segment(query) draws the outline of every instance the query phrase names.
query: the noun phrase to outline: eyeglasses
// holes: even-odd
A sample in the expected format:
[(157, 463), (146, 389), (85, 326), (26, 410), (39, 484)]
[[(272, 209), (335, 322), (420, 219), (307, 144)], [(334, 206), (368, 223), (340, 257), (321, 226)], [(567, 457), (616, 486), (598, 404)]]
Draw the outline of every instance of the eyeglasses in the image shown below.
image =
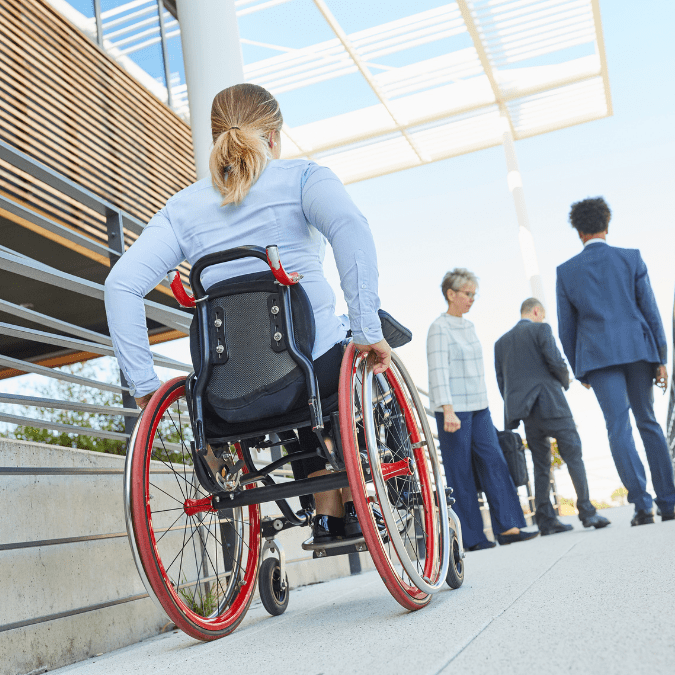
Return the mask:
[(456, 292), (462, 293), (468, 298), (472, 300), (476, 299), (478, 296), (478, 294), (474, 292), (469, 292), (462, 290)]

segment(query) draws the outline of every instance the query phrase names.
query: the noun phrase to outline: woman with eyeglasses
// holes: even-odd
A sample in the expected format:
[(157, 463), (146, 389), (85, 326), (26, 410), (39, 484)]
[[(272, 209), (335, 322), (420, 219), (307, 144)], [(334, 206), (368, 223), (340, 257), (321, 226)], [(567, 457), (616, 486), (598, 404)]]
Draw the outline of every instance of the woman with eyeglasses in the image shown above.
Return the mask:
[(473, 551), (497, 546), (484, 535), (474, 468), (489, 503), (493, 529), (498, 542), (503, 545), (535, 538), (539, 532), (525, 532), (525, 521), (516, 490), (498, 441), (496, 430), (489, 412), (482, 351), (474, 326), (462, 316), (469, 312), (476, 298), (478, 278), (467, 269), (455, 268), (444, 276), (441, 287), (448, 309), (431, 324), (427, 339), (430, 402), (436, 418), (441, 451), (448, 486), (453, 488), (456, 501), (454, 508), (460, 519), (465, 549)]

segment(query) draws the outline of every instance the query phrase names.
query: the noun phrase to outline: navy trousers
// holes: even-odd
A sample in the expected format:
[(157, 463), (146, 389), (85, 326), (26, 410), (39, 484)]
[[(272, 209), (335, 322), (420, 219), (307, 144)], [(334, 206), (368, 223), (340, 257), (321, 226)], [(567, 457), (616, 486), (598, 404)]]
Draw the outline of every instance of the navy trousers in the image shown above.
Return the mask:
[(488, 408), (478, 411), (456, 413), (461, 422), (461, 428), (453, 433), (444, 431), (443, 413), (436, 413), (436, 418), (441, 451), (448, 486), (453, 488), (456, 502), (453, 508), (461, 521), (464, 546), (467, 548), (488, 540), (483, 531), (483, 523), (478, 502), (476, 482), (474, 476), (474, 464), (488, 501), (495, 535), (515, 527), (524, 528), (526, 524), (515, 486), (499, 444), (496, 431)]
[(642, 361), (594, 370), (585, 375), (593, 389), (605, 418), (611, 452), (621, 481), (628, 491), (628, 501), (634, 504), (637, 510), (652, 510), (652, 497), (647, 490), (645, 470), (636, 450), (628, 410), (632, 410), (645, 450), (656, 495), (656, 502), (662, 512), (672, 512), (675, 507), (675, 486), (672, 463), (666, 440), (661, 427), (656, 420), (653, 409), (653, 379), (656, 365)]

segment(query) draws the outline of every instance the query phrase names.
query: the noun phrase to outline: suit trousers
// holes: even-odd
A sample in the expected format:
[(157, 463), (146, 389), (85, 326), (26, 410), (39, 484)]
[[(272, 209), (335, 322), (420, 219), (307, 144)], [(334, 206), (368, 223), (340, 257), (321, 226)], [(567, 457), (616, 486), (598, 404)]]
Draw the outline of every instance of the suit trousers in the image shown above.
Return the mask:
[(595, 370), (587, 373), (586, 378), (591, 385), (603, 412), (608, 433), (610, 448), (620, 479), (628, 491), (628, 501), (634, 504), (637, 510), (652, 510), (652, 497), (647, 490), (645, 470), (636, 450), (629, 414), (632, 410), (644, 447), (656, 496), (656, 502), (662, 512), (672, 512), (675, 507), (675, 486), (672, 462), (663, 430), (656, 420), (653, 408), (653, 379), (656, 365), (645, 361), (640, 361)]
[(513, 527), (524, 528), (526, 524), (518, 496), (505, 459), (499, 444), (496, 431), (488, 408), (478, 411), (456, 413), (461, 422), (461, 428), (452, 434), (444, 430), (443, 413), (436, 413), (439, 439), (447, 485), (453, 488), (456, 502), (453, 508), (460, 519), (465, 549), (488, 540), (483, 529), (483, 521), (478, 502), (476, 482), (473, 471), (474, 464), (489, 504), (494, 534), (505, 532)]
[(572, 416), (556, 418), (542, 418), (536, 404), (530, 414), (524, 421), (526, 439), (533, 458), (535, 490), (535, 519), (540, 529), (548, 527), (557, 519), (550, 498), (550, 483), (551, 459), (550, 436), (557, 440), (560, 456), (566, 464), (577, 495), (577, 508), (582, 521), (594, 515), (597, 511), (590, 501), (588, 483), (582, 456), (581, 441)]

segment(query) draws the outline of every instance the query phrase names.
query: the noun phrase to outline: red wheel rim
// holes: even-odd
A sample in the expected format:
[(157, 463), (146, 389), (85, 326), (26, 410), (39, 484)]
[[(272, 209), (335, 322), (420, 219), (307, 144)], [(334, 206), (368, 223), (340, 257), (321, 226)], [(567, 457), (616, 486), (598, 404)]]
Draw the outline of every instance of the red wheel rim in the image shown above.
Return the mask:
[[(427, 548), (425, 562), (424, 575), (431, 580), (433, 575), (438, 573), (438, 569), (436, 551), (438, 543), (435, 536), (436, 532), (435, 514), (429, 507), (433, 507), (433, 494), (428, 466), (424, 451), (421, 447), (415, 447), (413, 452), (422, 490), (422, 503), (424, 507), (424, 516), (425, 526), (428, 537), (425, 541)], [(419, 443), (421, 438), (408, 400), (404, 395), (399, 379), (391, 368), (386, 371), (387, 379), (394, 392), (398, 404), (404, 414), (407, 426), (413, 443)]]
[[(180, 377), (167, 382), (155, 393), (142, 416), (136, 436), (136, 444), (132, 464), (131, 512), (138, 553), (148, 580), (158, 600), (171, 619), (185, 632), (201, 640), (217, 639), (234, 630), (245, 614), (252, 598), (256, 582), (260, 556), (260, 505), (248, 506), (248, 543), (247, 558), (241, 588), (234, 600), (221, 614), (211, 618), (200, 615), (185, 603), (178, 593), (165, 569), (164, 563), (159, 552), (153, 526), (153, 515), (150, 503), (150, 461), (152, 457), (152, 444), (163, 413), (185, 394), (185, 378)], [(238, 453), (241, 459), (241, 449), (237, 446)]]
[[(384, 546), (368, 503), (368, 497), (357, 444), (355, 440), (356, 430), (354, 418), (352, 414), (354, 404), (352, 379), (358, 367), (354, 346), (351, 342), (345, 351), (341, 369), (339, 390), (340, 429), (346, 467), (355, 507), (371, 557), (386, 586), (394, 598), (404, 607), (411, 610), (420, 609), (430, 601), (431, 596), (405, 581), (397, 572), (387, 551)], [(398, 390), (397, 403), (400, 397), (404, 398), (400, 383), (393, 377), (388, 379), (394, 391)], [(411, 411), (404, 413), (406, 424), (410, 428), (410, 420), (413, 419)], [(420, 464), (425, 474), (427, 470), (426, 460)], [(428, 556), (432, 570), (434, 565), (433, 557)], [(419, 457), (415, 455), (416, 466), (420, 465)], [(425, 507), (425, 523), (427, 523), (426, 513), (429, 509)], [(416, 425), (411, 425), (413, 430), (417, 434)], [(408, 406), (401, 406), (405, 410)], [(428, 474), (426, 474), (428, 488)], [(430, 495), (430, 488), (426, 494)]]

